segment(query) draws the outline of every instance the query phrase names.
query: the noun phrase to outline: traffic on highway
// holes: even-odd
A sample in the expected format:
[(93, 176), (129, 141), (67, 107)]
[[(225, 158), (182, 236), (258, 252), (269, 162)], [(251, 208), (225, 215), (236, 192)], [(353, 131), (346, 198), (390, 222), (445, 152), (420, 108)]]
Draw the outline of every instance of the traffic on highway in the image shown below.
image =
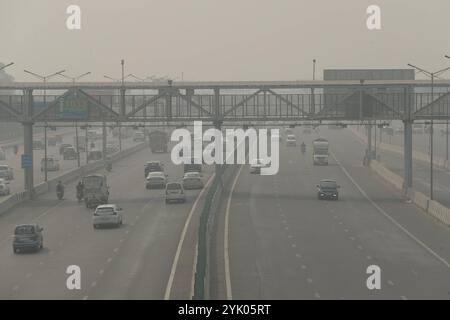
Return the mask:
[[(0, 42), (4, 44), (0, 57), (0, 300), (143, 300), (170, 303), (159, 318), (205, 319), (224, 318), (292, 319), (308, 313), (295, 303), (300, 300), (450, 300), (450, 53), (442, 40), (448, 38), (450, 1), (436, 0), (439, 5), (417, 0), (381, 1), (374, 6), (355, 0), (322, 3), (311, 1), (137, 1), (133, 2), (83, 1), (76, 5), (46, 0), (26, 4), (5, 0), (0, 2)], [(281, 316), (281, 301), (287, 301), (295, 316)]]

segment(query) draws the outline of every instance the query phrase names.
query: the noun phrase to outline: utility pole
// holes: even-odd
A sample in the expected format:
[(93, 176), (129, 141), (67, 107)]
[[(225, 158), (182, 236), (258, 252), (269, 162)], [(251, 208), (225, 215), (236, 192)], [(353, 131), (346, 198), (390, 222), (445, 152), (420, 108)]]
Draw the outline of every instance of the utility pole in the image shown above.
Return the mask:
[[(46, 84), (48, 79), (57, 75), (59, 75), (64, 72), (66, 70), (62, 70), (49, 75), (43, 76), (32, 72), (27, 70), (24, 70), (24, 72), (30, 74), (43, 80), (44, 87), (44, 91), (43, 98), (44, 108), (47, 106), (46, 101)], [(47, 122), (44, 127), (44, 181), (46, 182), (48, 181), (48, 177), (47, 162), (48, 162), (47, 155)]]
[[(433, 169), (434, 163), (433, 164), (434, 159), (433, 150), (434, 141), (433, 136), (434, 132), (433, 123), (433, 119), (431, 119), (430, 124), (430, 199), (434, 201), (434, 167)], [(407, 65), (419, 71), (424, 73), (430, 77), (431, 77), (431, 100), (430, 104), (433, 103), (434, 99), (434, 78), (438, 75), (450, 69), (450, 67), (445, 68), (441, 70), (434, 72), (430, 72), (428, 71), (411, 64)]]

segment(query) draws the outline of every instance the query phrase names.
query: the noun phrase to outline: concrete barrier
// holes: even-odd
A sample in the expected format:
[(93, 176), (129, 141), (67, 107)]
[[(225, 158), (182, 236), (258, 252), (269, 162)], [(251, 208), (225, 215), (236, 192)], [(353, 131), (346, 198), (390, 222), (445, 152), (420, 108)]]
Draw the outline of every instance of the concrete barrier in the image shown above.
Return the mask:
[[(78, 179), (84, 175), (100, 170), (104, 167), (104, 163), (102, 160), (90, 163), (82, 167), (74, 169), (68, 172), (46, 182), (41, 183), (35, 186), (34, 193), (37, 196), (42, 195), (48, 192), (56, 189), (56, 185), (58, 181), (62, 181), (64, 183), (68, 183)], [(5, 198), (4, 200), (0, 201), (0, 215), (1, 215), (10, 210), (17, 205), (28, 199), (26, 192), (19, 192)], [(148, 146), (146, 143), (142, 143), (117, 153), (111, 156), (111, 161), (116, 162), (137, 152), (144, 149)]]
[[(378, 142), (377, 147), (382, 150), (399, 154), (403, 155), (404, 153), (403, 147), (401, 146), (390, 144), (383, 142)], [(430, 155), (413, 149), (413, 159), (421, 162), (430, 163)], [(435, 166), (443, 169), (450, 170), (449, 163), (446, 159), (434, 156), (433, 163)], [(354, 134), (364, 142), (367, 143), (367, 136), (360, 132), (355, 129), (351, 129)]]
[[(444, 224), (450, 227), (450, 209), (446, 207), (438, 202), (429, 198), (424, 194), (411, 188), (407, 190), (405, 195), (417, 206)], [(403, 185), (403, 178), (388, 169), (379, 162), (372, 159), (370, 167), (373, 170), (385, 180), (390, 183), (399, 190), (404, 192)]]

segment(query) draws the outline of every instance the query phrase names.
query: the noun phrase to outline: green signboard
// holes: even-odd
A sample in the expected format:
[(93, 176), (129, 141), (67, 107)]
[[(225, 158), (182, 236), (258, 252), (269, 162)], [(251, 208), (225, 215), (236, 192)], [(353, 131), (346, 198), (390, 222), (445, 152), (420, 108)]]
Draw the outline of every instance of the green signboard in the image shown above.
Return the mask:
[(87, 98), (83, 96), (76, 93), (74, 93), (61, 98), (59, 102), (59, 119), (82, 120), (87, 119), (89, 115), (89, 102)]

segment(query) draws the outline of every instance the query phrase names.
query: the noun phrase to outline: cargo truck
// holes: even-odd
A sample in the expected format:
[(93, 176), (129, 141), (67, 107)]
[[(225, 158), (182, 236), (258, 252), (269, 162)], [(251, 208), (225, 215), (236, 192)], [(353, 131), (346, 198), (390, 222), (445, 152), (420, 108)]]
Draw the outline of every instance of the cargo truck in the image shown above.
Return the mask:
[(156, 130), (149, 133), (149, 143), (152, 153), (166, 153), (168, 148), (168, 135), (167, 133), (163, 131)]
[(313, 141), (313, 164), (316, 165), (328, 165), (329, 149), (329, 141), (323, 138), (318, 138)]

